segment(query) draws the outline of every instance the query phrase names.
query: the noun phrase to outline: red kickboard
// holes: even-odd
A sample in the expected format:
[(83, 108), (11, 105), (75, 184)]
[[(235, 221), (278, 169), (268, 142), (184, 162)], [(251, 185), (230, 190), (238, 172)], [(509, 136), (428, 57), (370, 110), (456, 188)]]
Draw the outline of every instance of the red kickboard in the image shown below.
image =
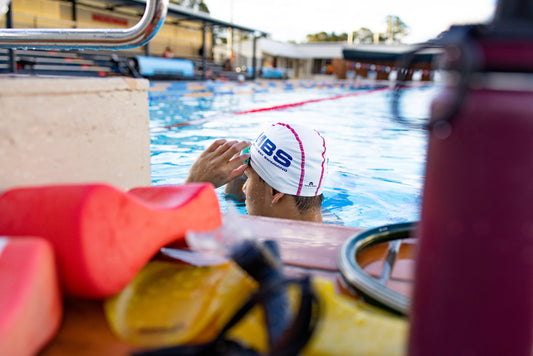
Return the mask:
[(52, 246), (45, 240), (41, 238), (27, 237), (8, 238), (0, 236), (0, 355), (34, 355), (54, 337), (60, 325), (62, 316), (62, 297), (60, 289)]
[(208, 231), (220, 226), (222, 219), (216, 194), (211, 184), (199, 183), (176, 186), (163, 186), (136, 188), (126, 193), (106, 184), (78, 185), (64, 185), (17, 188), (6, 191), (0, 197), (0, 234), (42, 236), (52, 243), (57, 257), (62, 284), (66, 295), (99, 299), (106, 298), (120, 291), (163, 246), (182, 240), (187, 230)]

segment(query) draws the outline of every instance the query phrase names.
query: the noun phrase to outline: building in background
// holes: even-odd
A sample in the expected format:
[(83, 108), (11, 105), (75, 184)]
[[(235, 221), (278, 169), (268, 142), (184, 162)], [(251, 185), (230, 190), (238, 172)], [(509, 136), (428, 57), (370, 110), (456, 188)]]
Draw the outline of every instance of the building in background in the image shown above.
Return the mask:
[[(401, 45), (369, 44), (354, 45), (347, 42), (316, 42), (301, 44), (280, 42), (269, 39), (267, 33), (216, 19), (205, 13), (191, 10), (171, 3), (164, 25), (147, 46), (119, 51), (98, 51), (98, 57), (87, 59), (88, 50), (81, 59), (70, 54), (57, 57), (53, 54), (27, 51), (17, 51), (17, 67), (21, 72), (54, 74), (66, 72), (60, 68), (66, 67), (69, 73), (95, 73), (101, 76), (111, 75), (112, 71), (108, 67), (111, 58), (121, 57), (119, 61), (127, 62), (131, 73), (135, 71), (131, 63), (135, 62), (139, 71), (140, 56), (149, 57), (163, 57), (165, 51), (173, 53), (173, 58), (191, 60), (195, 75), (187, 79), (225, 78), (230, 80), (240, 78), (307, 79), (353, 79), (362, 78), (382, 80), (394, 79), (397, 63), (401, 55), (411, 50), (413, 46)], [(97, 28), (126, 29), (136, 25), (143, 13), (147, 0), (12, 0), (11, 10), (13, 28)], [(432, 53), (422, 53), (416, 57), (410, 77), (420, 80), (431, 80), (433, 71)], [(7, 51), (0, 52), (0, 71), (7, 69)], [(178, 76), (172, 78), (172, 70), (165, 73), (168, 79), (185, 79)], [(0, 26), (7, 27), (6, 15), (0, 18)]]
[[(344, 68), (344, 76), (348, 78), (366, 78), (380, 80), (395, 80), (397, 75), (399, 65), (406, 54), (416, 49), (417, 45), (409, 45), (395, 44), (391, 45), (381, 44), (367, 44), (363, 45), (350, 46), (343, 49), (343, 57), (345, 61)], [(408, 71), (406, 80), (425, 81), (431, 81), (434, 79), (436, 55), (441, 51), (437, 49), (426, 49), (415, 54), (413, 58)]]
[[(355, 45), (344, 42), (317, 42), (301, 44), (280, 42), (265, 38), (261, 38), (256, 41), (257, 52), (260, 56), (258, 66), (262, 71), (261, 76), (265, 77), (285, 79), (314, 79), (318, 78), (396, 80), (397, 68), (402, 56), (416, 48), (416, 46), (410, 45), (363, 44)], [(423, 51), (415, 56), (412, 67), (409, 72), (408, 79), (428, 81), (433, 79), (434, 67), (434, 57), (439, 51), (431, 49)], [(236, 67), (245, 70), (253, 64), (253, 42), (247, 39), (234, 43), (235, 63)], [(215, 57), (224, 51), (224, 47), (214, 46)]]
[[(268, 38), (261, 38), (256, 41), (256, 47), (259, 58), (257, 58), (258, 66), (262, 71), (261, 76), (264, 77), (286, 79), (308, 79), (320, 77), (329, 78), (334, 77), (333, 66), (336, 61), (342, 61), (342, 51), (346, 43), (344, 42), (319, 42), (304, 44), (298, 44), (275, 41)], [(247, 39), (240, 41), (234, 42), (235, 62), (236, 67), (242, 69), (251, 67), (253, 63), (253, 41)], [(215, 46), (215, 56), (224, 49), (216, 46)]]

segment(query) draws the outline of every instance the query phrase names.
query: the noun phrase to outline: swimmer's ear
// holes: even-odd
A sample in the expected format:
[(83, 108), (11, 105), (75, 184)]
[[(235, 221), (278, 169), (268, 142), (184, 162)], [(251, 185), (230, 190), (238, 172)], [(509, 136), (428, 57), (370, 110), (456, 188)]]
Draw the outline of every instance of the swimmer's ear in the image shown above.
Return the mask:
[(272, 189), (273, 193), (272, 205), (278, 202), (285, 194), (283, 193), (277, 192), (276, 190)]

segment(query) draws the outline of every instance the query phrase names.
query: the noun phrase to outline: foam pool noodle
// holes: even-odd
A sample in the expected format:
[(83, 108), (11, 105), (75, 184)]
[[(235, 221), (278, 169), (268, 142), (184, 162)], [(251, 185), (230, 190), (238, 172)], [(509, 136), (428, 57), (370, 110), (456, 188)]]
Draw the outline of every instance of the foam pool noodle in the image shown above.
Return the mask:
[(221, 215), (216, 194), (212, 185), (200, 183), (174, 186), (140, 187), (124, 192), (112, 186), (104, 184), (56, 185), (16, 188), (5, 191), (0, 197), (0, 234), (13, 236), (28, 235), (43, 237), (51, 243), (56, 253), (63, 290), (67, 295), (100, 299), (108, 297), (122, 290), (142, 268), (163, 246), (183, 240), (188, 229), (211, 230), (221, 225)]
[(43, 239), (35, 237), (0, 237), (0, 355), (7, 355), (28, 356), (37, 354), (55, 335), (60, 325), (63, 312), (63, 301), (56, 269), (53, 249), (50, 243)]

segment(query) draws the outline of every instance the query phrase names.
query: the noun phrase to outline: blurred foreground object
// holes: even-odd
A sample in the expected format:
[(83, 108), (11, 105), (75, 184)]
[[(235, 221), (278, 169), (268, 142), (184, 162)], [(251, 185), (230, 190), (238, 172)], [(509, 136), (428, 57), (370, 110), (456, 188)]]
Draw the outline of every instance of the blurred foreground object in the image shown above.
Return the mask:
[(453, 27), (443, 39), (445, 68), (448, 72), (448, 83), (432, 105), (425, 181), (419, 237), (419, 244), (411, 318), (409, 355), (531, 355), (533, 348), (533, 213), (530, 205), (533, 198), (533, 84), (533, 1), (517, 0), (500, 0), (494, 20), (488, 25)]

